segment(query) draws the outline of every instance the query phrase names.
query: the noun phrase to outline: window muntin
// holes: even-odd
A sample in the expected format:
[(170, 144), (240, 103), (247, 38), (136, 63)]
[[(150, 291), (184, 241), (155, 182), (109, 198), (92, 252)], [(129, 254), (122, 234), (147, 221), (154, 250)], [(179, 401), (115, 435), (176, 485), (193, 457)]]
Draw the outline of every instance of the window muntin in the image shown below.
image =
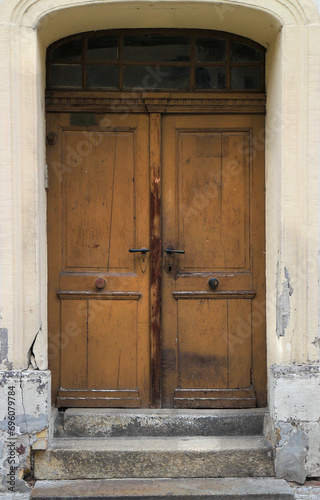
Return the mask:
[(63, 39), (49, 47), (47, 53), (47, 88), (51, 90), (57, 89), (76, 90), (141, 90), (216, 91), (264, 91), (264, 61), (265, 49), (255, 42), (228, 33), (199, 31), (181, 31), (168, 32), (149, 30), (127, 30), (123, 31), (85, 33)]

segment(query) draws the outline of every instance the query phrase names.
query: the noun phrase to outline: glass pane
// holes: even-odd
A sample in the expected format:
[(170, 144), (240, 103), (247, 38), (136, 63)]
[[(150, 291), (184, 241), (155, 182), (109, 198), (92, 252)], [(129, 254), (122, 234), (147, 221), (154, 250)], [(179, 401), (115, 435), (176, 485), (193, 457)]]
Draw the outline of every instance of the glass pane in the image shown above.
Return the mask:
[(90, 37), (88, 40), (87, 52), (87, 56), (89, 60), (117, 60), (118, 54), (118, 40), (117, 36), (105, 36), (101, 37)]
[(123, 69), (124, 88), (155, 89), (190, 89), (190, 71), (189, 67), (181, 67), (159, 66), (160, 65), (154, 67), (148, 66), (125, 66)]
[(87, 65), (87, 83), (88, 87), (95, 88), (118, 88), (118, 66), (94, 65)]
[(50, 60), (80, 60), (82, 56), (82, 38), (77, 38), (61, 45), (52, 50), (50, 54)]
[(52, 64), (51, 67), (51, 88), (71, 87), (82, 88), (82, 66), (78, 65)]
[(262, 61), (262, 52), (254, 47), (238, 42), (232, 41), (231, 44), (231, 62), (255, 62)]
[(203, 62), (207, 61), (212, 62), (226, 62), (226, 40), (221, 39), (209, 38), (196, 38), (196, 61)]
[(240, 89), (257, 90), (261, 89), (261, 67), (250, 67), (240, 66), (238, 67), (233, 67), (231, 70), (231, 89)]
[(188, 37), (169, 36), (159, 35), (140, 35), (138, 36), (124, 36), (123, 43), (123, 56), (124, 60), (137, 61), (190, 61), (190, 38)]
[(226, 89), (226, 67), (220, 67), (214, 66), (216, 67), (196, 67), (196, 89)]

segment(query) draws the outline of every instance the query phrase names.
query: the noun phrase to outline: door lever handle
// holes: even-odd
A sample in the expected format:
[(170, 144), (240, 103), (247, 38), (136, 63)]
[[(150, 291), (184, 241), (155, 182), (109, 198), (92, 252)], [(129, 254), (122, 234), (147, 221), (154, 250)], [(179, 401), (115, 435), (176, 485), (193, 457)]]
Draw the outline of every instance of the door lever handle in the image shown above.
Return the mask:
[(183, 254), (186, 252), (183, 250), (179, 250), (168, 248), (164, 250), (166, 251), (165, 252), (168, 254), (172, 254), (176, 253), (179, 254)]
[(139, 253), (145, 254), (150, 251), (149, 250), (148, 248), (143, 248), (135, 249), (137, 248), (132, 248), (128, 250), (130, 251), (128, 252), (132, 253), (136, 253), (141, 252)]

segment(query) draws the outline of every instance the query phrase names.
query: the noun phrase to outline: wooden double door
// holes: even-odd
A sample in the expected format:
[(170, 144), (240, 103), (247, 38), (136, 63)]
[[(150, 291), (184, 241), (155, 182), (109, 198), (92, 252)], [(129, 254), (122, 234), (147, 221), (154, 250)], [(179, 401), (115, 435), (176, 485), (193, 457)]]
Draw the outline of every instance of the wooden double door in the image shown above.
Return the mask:
[(49, 357), (53, 380), (53, 397), (58, 407), (129, 407), (222, 408), (264, 406), (266, 400), (264, 212), (264, 149), (255, 146), (263, 131), (264, 121), (261, 115), (141, 114), (48, 113), (48, 161), (49, 173), (48, 206), (49, 319)]

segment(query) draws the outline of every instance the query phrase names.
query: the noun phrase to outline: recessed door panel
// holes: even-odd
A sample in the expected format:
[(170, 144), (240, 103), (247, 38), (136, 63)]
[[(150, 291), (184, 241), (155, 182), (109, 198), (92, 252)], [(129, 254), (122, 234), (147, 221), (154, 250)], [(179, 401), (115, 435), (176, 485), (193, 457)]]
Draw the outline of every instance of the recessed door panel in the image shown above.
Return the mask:
[[(178, 353), (179, 381), (179, 387), (187, 389), (197, 389), (228, 388), (227, 354), (228, 346), (224, 334), (227, 323), (227, 305), (225, 301), (218, 301), (207, 299), (200, 299), (198, 300), (180, 300), (177, 302), (178, 314), (178, 322), (177, 320), (179, 349)], [(209, 324), (209, 318), (214, 318), (214, 322)]]
[(88, 389), (105, 389), (107, 380), (109, 390), (134, 390), (138, 387), (137, 372), (137, 317), (138, 301), (134, 300), (120, 301), (122, 300), (89, 300), (88, 323), (88, 329), (89, 333), (88, 340)]
[[(224, 270), (241, 269), (245, 270), (249, 262), (248, 256), (249, 212), (250, 201), (249, 192), (249, 174), (248, 155), (243, 154), (248, 145), (249, 136), (247, 132), (230, 134), (219, 132), (209, 132), (193, 130), (189, 132), (183, 131), (177, 131), (179, 154), (177, 165), (177, 178), (178, 198), (177, 202), (179, 239), (185, 250), (185, 255), (181, 260), (180, 269), (191, 270), (203, 270), (207, 269)], [(195, 234), (194, 239), (187, 236), (191, 234)]]
[(134, 188), (133, 180), (134, 176), (134, 165), (133, 150), (134, 130), (128, 131), (93, 132), (65, 130), (62, 137), (63, 191), (63, 198), (65, 218), (64, 231), (64, 270), (81, 270), (96, 269), (133, 271), (133, 261), (127, 249), (133, 246), (136, 230), (135, 219)]

